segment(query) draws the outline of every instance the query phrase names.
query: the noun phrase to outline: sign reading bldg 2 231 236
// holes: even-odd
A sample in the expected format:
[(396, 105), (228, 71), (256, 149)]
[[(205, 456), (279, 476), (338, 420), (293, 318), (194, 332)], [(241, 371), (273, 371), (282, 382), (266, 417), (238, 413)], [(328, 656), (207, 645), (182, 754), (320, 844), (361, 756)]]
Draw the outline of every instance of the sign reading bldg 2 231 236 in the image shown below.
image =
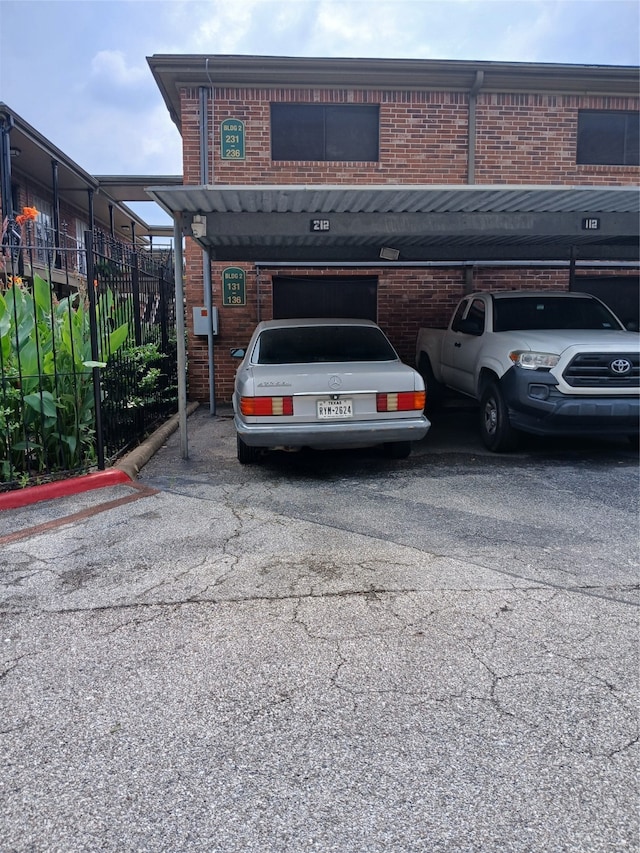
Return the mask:
[(243, 121), (238, 119), (228, 118), (221, 122), (220, 126), (221, 130), (221, 159), (226, 160), (245, 160), (245, 126)]

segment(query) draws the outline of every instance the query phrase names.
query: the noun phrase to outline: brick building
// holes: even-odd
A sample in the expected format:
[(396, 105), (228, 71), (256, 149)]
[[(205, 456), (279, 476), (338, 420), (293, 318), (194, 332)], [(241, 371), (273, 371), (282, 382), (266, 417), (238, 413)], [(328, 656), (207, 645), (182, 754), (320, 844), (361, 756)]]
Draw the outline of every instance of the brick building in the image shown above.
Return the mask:
[[(489, 288), (556, 287), (597, 292), (626, 320), (638, 319), (639, 68), (619, 67), (417, 60), (317, 59), (246, 56), (157, 56), (147, 60), (184, 143), (184, 186), (151, 188), (148, 193), (176, 218), (176, 234), (186, 234), (184, 278), (187, 309), (190, 397), (229, 400), (237, 364), (229, 350), (245, 345), (257, 320), (288, 316), (368, 316), (381, 324), (405, 361), (411, 362), (418, 327), (444, 324), (458, 298), (467, 291)], [(217, 335), (210, 336), (201, 318), (217, 308)]]

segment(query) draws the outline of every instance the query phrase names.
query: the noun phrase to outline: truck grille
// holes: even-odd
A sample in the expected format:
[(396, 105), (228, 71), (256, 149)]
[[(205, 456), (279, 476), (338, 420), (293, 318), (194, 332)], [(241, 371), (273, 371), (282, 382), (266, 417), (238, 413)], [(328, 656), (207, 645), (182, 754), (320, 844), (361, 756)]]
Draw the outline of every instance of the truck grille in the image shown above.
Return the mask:
[[(640, 353), (582, 353), (574, 357), (563, 373), (564, 378), (568, 385), (574, 387), (597, 388), (640, 388)], [(631, 365), (629, 369), (625, 369), (627, 365)]]

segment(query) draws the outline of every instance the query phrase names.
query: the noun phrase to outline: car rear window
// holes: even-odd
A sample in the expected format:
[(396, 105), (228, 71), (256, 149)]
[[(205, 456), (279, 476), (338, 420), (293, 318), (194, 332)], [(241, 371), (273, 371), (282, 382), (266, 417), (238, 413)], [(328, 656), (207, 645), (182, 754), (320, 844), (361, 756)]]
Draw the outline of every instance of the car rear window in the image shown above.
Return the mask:
[(502, 298), (494, 300), (494, 332), (517, 330), (553, 330), (578, 329), (585, 330), (608, 329), (621, 329), (620, 325), (614, 316), (603, 304), (592, 299), (552, 297), (531, 297)]
[(397, 360), (397, 354), (381, 330), (373, 327), (345, 326), (318, 326), (269, 329), (262, 332), (256, 344), (252, 359), (254, 363), (263, 364), (311, 363), (326, 362), (362, 361), (373, 362)]

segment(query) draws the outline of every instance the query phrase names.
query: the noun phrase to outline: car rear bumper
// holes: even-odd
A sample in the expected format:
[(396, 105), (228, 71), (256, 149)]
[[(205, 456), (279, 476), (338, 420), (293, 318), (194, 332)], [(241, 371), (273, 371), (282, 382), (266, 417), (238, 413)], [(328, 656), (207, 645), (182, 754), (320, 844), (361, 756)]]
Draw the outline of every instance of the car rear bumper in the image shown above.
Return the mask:
[(425, 437), (430, 427), (430, 423), (423, 415), (393, 420), (367, 422), (363, 421), (349, 422), (342, 421), (322, 423), (246, 423), (236, 415), (234, 419), (235, 428), (239, 436), (248, 446), (268, 448), (281, 447), (309, 447), (316, 448), (339, 447), (355, 447), (402, 441), (417, 441)]

